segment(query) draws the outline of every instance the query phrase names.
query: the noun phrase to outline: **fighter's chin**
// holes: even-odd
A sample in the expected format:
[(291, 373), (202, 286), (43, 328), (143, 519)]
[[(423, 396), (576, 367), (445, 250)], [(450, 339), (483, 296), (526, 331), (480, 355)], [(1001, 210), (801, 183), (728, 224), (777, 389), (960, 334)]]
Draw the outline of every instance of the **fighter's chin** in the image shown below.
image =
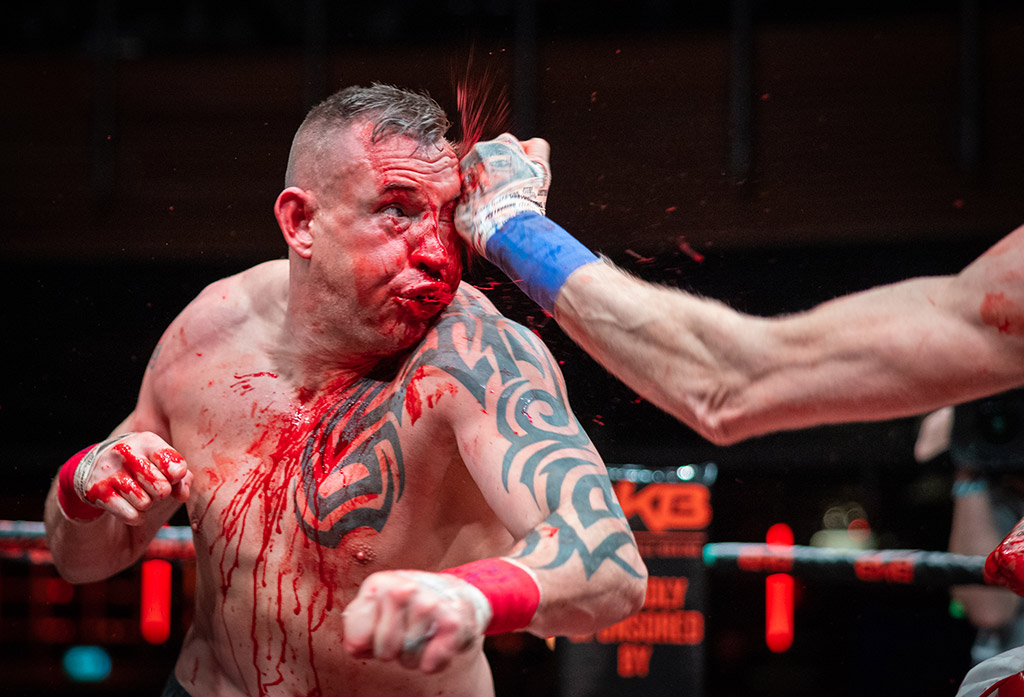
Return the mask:
[(404, 299), (396, 299), (394, 306), (396, 311), (389, 322), (385, 322), (379, 332), (396, 351), (406, 349), (419, 343), (435, 323), (446, 305), (432, 305)]

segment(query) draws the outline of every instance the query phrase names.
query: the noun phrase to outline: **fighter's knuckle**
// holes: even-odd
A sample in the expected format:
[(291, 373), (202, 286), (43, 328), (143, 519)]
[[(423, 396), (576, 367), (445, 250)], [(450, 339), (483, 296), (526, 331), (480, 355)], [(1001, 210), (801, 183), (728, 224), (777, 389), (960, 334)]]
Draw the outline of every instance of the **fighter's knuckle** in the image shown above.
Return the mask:
[(438, 656), (429, 661), (424, 660), (421, 664), (421, 670), (426, 674), (434, 674), (439, 673), (446, 669), (451, 664), (451, 658), (447, 656)]
[(446, 605), (438, 608), (434, 615), (434, 619), (438, 640), (443, 642), (450, 639), (459, 633), (463, 625), (463, 619), (460, 613), (450, 606)]
[(442, 604), (441, 600), (435, 593), (418, 593), (411, 604), (413, 612), (417, 616), (429, 617), (438, 615)]

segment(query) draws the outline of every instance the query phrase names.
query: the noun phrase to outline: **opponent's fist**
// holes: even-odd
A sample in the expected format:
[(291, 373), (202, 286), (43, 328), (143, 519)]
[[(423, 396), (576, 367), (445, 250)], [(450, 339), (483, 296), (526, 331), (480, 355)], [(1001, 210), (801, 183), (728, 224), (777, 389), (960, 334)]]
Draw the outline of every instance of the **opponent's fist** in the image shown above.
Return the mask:
[(491, 617), (490, 605), (481, 591), (462, 579), (450, 575), (408, 570), (377, 572), (364, 579), (356, 597), (343, 612), (344, 648), (357, 658), (374, 658), (387, 661), (397, 660), (405, 667), (435, 674), (447, 667), (456, 656), (471, 649), (481, 641)]
[(455, 215), (456, 230), (477, 252), (486, 257), (486, 245), (491, 236), (515, 215), (524, 212), (544, 214), (551, 175), (549, 164), (550, 147), (545, 140), (537, 138), (522, 142), (506, 132), (494, 140), (477, 143), (461, 160), (462, 196)]
[(61, 506), (69, 517), (83, 519), (94, 517), (86, 506), (107, 511), (129, 526), (143, 523), (143, 513), (159, 501), (171, 499), (183, 503), (189, 498), (192, 475), (181, 455), (156, 434), (148, 432), (124, 434), (103, 442), (69, 461), (61, 472), (59, 493)]

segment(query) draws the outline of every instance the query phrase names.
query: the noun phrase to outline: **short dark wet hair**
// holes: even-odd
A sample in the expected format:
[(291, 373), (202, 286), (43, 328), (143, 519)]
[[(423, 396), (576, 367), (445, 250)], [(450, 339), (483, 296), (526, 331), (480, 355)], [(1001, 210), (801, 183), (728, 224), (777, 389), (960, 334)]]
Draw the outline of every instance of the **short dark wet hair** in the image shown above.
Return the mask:
[(343, 88), (312, 108), (298, 129), (292, 143), (286, 175), (286, 186), (296, 185), (297, 175), (296, 169), (299, 158), (308, 154), (318, 159), (324, 148), (328, 147), (333, 134), (359, 120), (366, 120), (373, 124), (372, 141), (376, 143), (387, 137), (402, 135), (415, 139), (421, 147), (434, 146), (442, 139), (452, 125), (442, 107), (425, 92), (417, 92), (387, 84), (374, 83), (367, 87), (355, 86)]

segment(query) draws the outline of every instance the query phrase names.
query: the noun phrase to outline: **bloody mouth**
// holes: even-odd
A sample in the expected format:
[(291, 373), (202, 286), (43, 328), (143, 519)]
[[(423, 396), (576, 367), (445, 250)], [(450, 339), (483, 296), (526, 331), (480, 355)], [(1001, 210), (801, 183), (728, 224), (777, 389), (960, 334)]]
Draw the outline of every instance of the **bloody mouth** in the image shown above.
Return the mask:
[(428, 318), (440, 313), (454, 299), (454, 294), (447, 286), (440, 284), (431, 285), (417, 288), (401, 293), (396, 299), (399, 304), (417, 317)]

